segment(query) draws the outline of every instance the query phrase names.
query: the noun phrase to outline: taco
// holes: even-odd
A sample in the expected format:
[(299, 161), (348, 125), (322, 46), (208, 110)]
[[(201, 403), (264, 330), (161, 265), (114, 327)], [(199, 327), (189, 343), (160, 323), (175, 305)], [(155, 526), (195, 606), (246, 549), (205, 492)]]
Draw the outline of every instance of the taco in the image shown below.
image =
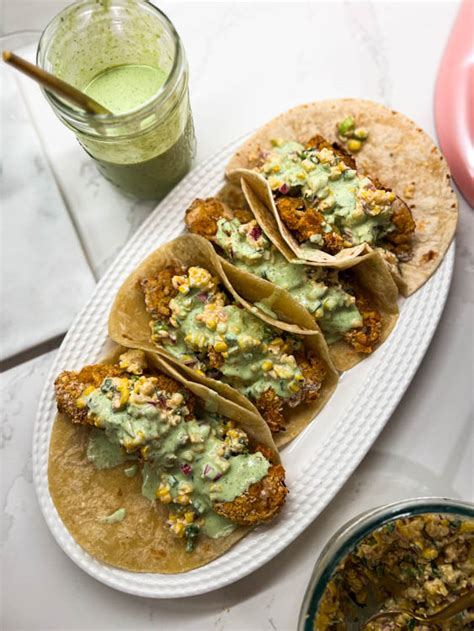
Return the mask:
[(286, 498), (285, 473), (268, 429), (261, 418), (214, 393), (204, 386), (188, 381), (159, 357), (134, 349), (128, 350), (121, 348), (103, 363), (87, 366), (77, 372), (63, 371), (54, 382), (59, 414), (54, 424), (51, 438), (48, 471), (50, 493), (60, 517), (78, 544), (94, 557), (113, 566), (139, 572), (178, 573), (198, 567), (221, 555), (253, 526), (273, 519), (282, 508)]
[(234, 180), (244, 177), (277, 223), (281, 237), (292, 252), (300, 259), (325, 265), (343, 266), (347, 259), (367, 251), (367, 247), (380, 247), (403, 295), (410, 295), (428, 279), (440, 263), (454, 235), (458, 213), (458, 207), (447, 163), (429, 137), (408, 118), (377, 103), (355, 99), (340, 99), (313, 103), (294, 108), (274, 119), (251, 137), (230, 160), (226, 172)]
[[(286, 443), (303, 430), (330, 397), (336, 386), (338, 377), (330, 359), (326, 343), (314, 320), (306, 310), (293, 302), (287, 293), (260, 279), (254, 277), (250, 284), (234, 267), (218, 257), (209, 242), (200, 236), (186, 235), (164, 245), (147, 258), (127, 279), (117, 294), (109, 319), (109, 333), (113, 340), (123, 345), (142, 348), (160, 353), (192, 379), (198, 380), (239, 405), (253, 411), (258, 410), (274, 434), (277, 445)], [(268, 316), (263, 320), (256, 305), (260, 300), (269, 304), (276, 318)], [(291, 323), (291, 333), (281, 328), (280, 321), (284, 318)]]
[[(253, 282), (252, 274), (270, 282), (287, 291), (294, 300), (308, 310), (317, 321), (329, 347), (331, 358), (337, 370), (347, 370), (373, 351), (387, 338), (397, 319), (398, 309), (397, 302), (398, 290), (380, 255), (374, 251), (351, 259), (351, 268), (343, 270), (313, 265), (305, 265), (293, 258), (294, 263), (287, 260), (276, 228), (267, 221), (264, 227), (258, 222), (252, 210), (260, 202), (257, 198), (250, 208), (246, 207), (233, 209), (217, 198), (195, 199), (186, 212), (185, 222), (190, 232), (201, 235), (210, 241), (219, 253), (236, 267), (249, 284)], [(251, 190), (247, 190), (247, 197), (251, 200), (253, 194)], [(246, 183), (242, 182), (243, 188), (248, 189)], [(264, 303), (261, 308), (268, 312)]]

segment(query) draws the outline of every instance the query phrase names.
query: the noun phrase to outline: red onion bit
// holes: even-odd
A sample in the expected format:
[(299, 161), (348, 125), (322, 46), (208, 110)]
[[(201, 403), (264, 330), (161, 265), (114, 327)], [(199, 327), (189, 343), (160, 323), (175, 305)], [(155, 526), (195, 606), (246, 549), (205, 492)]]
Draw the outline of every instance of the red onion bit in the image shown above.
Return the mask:
[(188, 463), (184, 463), (180, 465), (180, 469), (183, 474), (187, 476), (188, 476), (192, 473), (192, 469), (191, 465), (187, 464)]
[(262, 233), (262, 231), (260, 227), (258, 226), (254, 226), (250, 232), (249, 234), (251, 238), (255, 240), (256, 241), (261, 237)]

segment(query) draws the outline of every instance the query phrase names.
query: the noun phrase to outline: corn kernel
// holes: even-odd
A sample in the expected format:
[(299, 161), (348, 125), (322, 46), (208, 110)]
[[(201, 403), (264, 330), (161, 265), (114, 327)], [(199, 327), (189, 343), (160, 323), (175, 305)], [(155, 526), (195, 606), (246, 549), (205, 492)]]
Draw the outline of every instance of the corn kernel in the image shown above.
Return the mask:
[(223, 341), (218, 341), (214, 346), (214, 350), (217, 352), (224, 352), (228, 350), (228, 348), (227, 344)]
[(180, 536), (184, 535), (185, 526), (183, 523), (179, 522), (177, 522), (173, 527), (173, 531), (174, 531), (176, 535)]
[(438, 551), (434, 548), (427, 548), (423, 550), (422, 554), (425, 559), (430, 560), (434, 560), (438, 555)]
[(273, 366), (273, 362), (270, 360), (266, 360), (262, 362), (261, 367), (264, 372), (268, 372), (268, 371), (272, 370)]
[(353, 136), (357, 139), (363, 141), (367, 139), (369, 134), (367, 129), (360, 127), (362, 128), (356, 128), (354, 132), (353, 131)]
[(215, 330), (217, 326), (217, 321), (214, 319), (210, 319), (206, 321), (206, 326), (211, 330)]
[(360, 140), (352, 139), (348, 141), (347, 145), (347, 149), (351, 152), (359, 152), (362, 147), (362, 143)]
[(189, 495), (188, 495), (182, 494), (184, 495), (178, 495), (175, 500), (175, 502), (182, 505), (186, 505), (190, 503), (191, 501)]

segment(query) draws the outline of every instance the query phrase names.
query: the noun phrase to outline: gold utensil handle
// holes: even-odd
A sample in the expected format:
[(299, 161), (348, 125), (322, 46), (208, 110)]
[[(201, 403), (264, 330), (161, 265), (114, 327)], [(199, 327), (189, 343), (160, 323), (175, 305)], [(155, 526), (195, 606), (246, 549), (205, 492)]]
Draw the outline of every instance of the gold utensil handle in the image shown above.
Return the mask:
[(434, 614), (427, 616), (416, 614), (407, 609), (394, 609), (384, 612), (380, 612), (371, 617), (366, 621), (365, 626), (369, 623), (381, 618), (398, 616), (399, 615), (408, 615), (417, 621), (425, 623), (433, 623), (442, 622), (448, 620), (457, 614), (471, 607), (474, 607), (474, 589), (464, 594), (454, 601)]
[(13, 53), (11, 51), (5, 50), (2, 55), (4, 61), (42, 85), (43, 87), (77, 106), (81, 109), (92, 114), (112, 114), (109, 110), (96, 101), (73, 86)]

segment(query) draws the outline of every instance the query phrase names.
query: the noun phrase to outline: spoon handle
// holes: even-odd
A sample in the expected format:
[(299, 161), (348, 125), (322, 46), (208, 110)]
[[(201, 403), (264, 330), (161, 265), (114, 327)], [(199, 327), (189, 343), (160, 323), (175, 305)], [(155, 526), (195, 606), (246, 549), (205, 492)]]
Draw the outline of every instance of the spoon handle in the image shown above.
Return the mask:
[(109, 110), (73, 86), (13, 53), (5, 49), (3, 52), (3, 60), (34, 80), (42, 85), (43, 87), (77, 106), (81, 109), (91, 114), (112, 114)]
[(438, 622), (445, 621), (464, 610), (474, 606), (474, 589), (463, 595), (446, 607), (426, 619), (428, 622)]

